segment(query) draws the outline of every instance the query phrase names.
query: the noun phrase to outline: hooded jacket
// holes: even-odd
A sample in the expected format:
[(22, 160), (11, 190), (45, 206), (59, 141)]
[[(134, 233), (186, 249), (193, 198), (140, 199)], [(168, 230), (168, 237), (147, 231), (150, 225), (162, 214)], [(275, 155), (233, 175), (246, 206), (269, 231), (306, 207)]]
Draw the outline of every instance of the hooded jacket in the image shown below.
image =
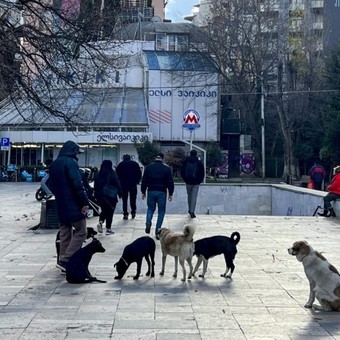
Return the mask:
[(85, 218), (85, 215), (82, 213), (81, 208), (89, 204), (87, 195), (82, 182), (78, 164), (77, 154), (79, 153), (80, 149), (79, 145), (72, 141), (66, 141), (62, 147), (56, 160), (51, 165), (49, 171), (49, 186), (52, 192), (55, 196), (57, 208), (58, 218), (60, 223), (63, 224), (71, 223)]

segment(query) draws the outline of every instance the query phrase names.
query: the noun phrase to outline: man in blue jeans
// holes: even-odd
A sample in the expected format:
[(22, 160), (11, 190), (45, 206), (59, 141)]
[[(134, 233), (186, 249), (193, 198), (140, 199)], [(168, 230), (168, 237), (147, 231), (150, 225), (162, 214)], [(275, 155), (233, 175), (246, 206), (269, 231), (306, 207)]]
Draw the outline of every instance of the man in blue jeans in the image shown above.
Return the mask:
[(162, 225), (165, 216), (167, 195), (168, 193), (168, 200), (172, 202), (172, 197), (174, 190), (174, 183), (171, 169), (163, 163), (164, 157), (164, 153), (158, 153), (156, 156), (155, 161), (148, 165), (145, 169), (143, 174), (141, 187), (142, 197), (143, 201), (146, 197), (146, 189), (147, 191), (147, 204), (146, 227), (145, 232), (149, 235), (151, 227), (153, 215), (156, 209), (158, 205), (158, 215), (155, 233), (157, 239), (159, 239), (158, 233)]

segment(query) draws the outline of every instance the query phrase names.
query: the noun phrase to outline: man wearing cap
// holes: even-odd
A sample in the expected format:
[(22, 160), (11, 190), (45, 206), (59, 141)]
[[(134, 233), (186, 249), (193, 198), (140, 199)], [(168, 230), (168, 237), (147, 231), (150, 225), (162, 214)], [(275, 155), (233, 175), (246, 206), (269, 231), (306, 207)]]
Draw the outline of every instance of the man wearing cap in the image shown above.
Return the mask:
[(158, 207), (158, 218), (157, 218), (155, 234), (157, 239), (159, 239), (158, 233), (162, 225), (165, 216), (167, 195), (168, 193), (168, 200), (171, 201), (174, 190), (174, 182), (170, 167), (169, 167), (163, 163), (164, 157), (164, 153), (158, 153), (156, 156), (155, 161), (146, 166), (142, 179), (141, 189), (143, 201), (146, 197), (146, 189), (147, 191), (147, 204), (146, 227), (145, 232), (149, 235), (151, 227), (153, 215), (157, 205)]
[[(89, 207), (89, 203), (87, 195), (81, 179), (81, 175), (79, 170), (77, 154), (84, 152), (77, 143), (70, 141), (66, 141), (62, 147), (57, 158), (51, 165), (49, 171), (49, 185), (52, 192), (55, 196), (59, 223), (60, 227), (60, 258), (56, 266), (63, 271), (66, 271), (66, 266), (69, 259), (82, 245), (86, 238), (87, 231), (86, 226), (86, 217)], [(75, 230), (73, 234), (73, 226)]]
[(137, 186), (141, 179), (141, 170), (139, 164), (135, 161), (131, 160), (131, 156), (126, 153), (123, 157), (123, 161), (119, 163), (116, 169), (117, 174), (121, 185), (122, 191), (123, 216), (124, 221), (128, 219), (128, 198), (130, 198), (131, 217), (134, 219), (136, 215), (136, 210)]

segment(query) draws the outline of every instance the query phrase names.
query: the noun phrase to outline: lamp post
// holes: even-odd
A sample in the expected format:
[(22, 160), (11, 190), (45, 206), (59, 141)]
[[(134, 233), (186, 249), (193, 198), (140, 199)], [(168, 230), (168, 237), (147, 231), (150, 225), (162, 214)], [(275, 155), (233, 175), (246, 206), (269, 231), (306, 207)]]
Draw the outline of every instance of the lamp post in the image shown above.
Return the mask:
[(262, 154), (262, 177), (264, 180), (265, 176), (265, 127), (264, 108), (264, 90), (263, 79), (261, 76), (261, 136)]

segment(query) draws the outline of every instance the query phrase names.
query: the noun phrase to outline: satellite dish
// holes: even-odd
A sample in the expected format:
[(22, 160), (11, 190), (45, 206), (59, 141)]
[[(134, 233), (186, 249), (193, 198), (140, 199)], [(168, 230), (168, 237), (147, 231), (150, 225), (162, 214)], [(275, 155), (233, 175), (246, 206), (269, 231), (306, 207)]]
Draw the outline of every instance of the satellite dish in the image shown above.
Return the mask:
[(161, 22), (162, 21), (160, 17), (158, 16), (153, 16), (151, 19), (152, 22)]

